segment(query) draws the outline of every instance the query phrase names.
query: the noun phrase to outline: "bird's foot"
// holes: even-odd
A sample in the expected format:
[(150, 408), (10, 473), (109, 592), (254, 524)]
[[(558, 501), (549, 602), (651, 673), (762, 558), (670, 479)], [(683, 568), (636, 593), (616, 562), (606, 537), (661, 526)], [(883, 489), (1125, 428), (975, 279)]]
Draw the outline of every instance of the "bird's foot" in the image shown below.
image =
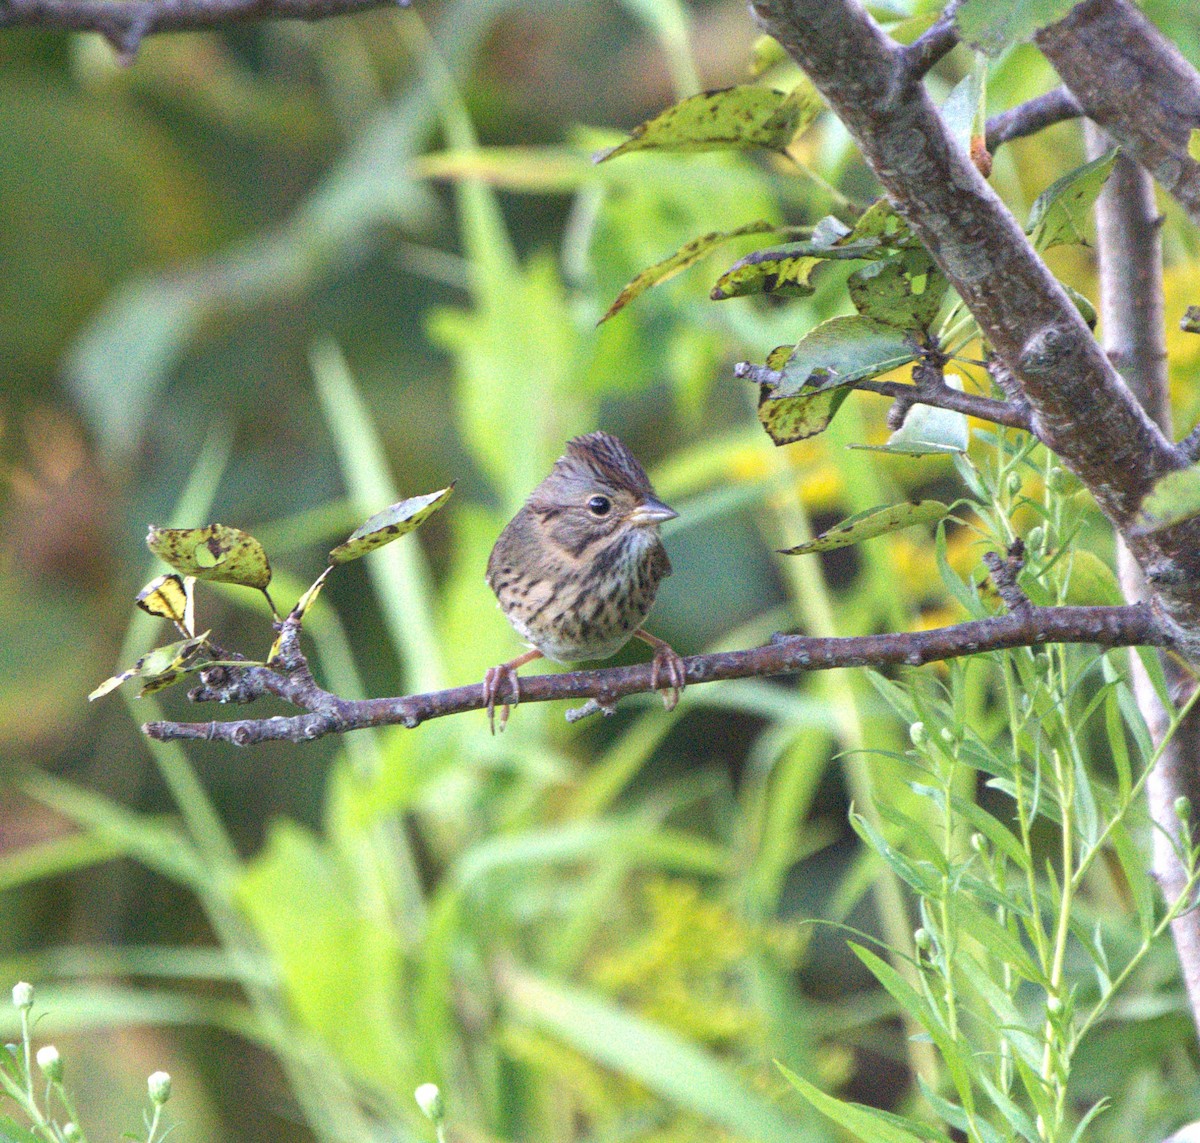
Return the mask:
[(504, 731), (512, 708), (520, 703), (520, 680), (516, 672), (519, 667), (542, 656), (540, 651), (532, 650), (508, 662), (489, 668), (485, 673), (483, 683), (483, 695), (491, 733), (496, 735), (496, 707), (502, 689), (507, 689), (511, 694), (511, 700), (500, 700), (500, 712), (499, 731)]
[(635, 634), (654, 649), (652, 664), (652, 684), (654, 689), (658, 691), (668, 712), (676, 708), (686, 684), (686, 668), (683, 658), (667, 643), (639, 629)]

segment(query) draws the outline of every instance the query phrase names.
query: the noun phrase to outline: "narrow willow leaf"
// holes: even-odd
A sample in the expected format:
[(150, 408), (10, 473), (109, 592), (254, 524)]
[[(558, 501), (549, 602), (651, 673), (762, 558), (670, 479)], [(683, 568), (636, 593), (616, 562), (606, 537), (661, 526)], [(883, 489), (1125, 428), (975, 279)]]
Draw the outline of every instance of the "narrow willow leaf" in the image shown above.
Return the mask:
[(847, 284), (851, 301), (861, 315), (904, 330), (916, 330), (926, 334), (941, 308), (948, 289), (948, 282), (923, 247), (907, 248), (889, 259), (871, 262), (850, 274)]
[(950, 1136), (926, 1124), (904, 1118), (865, 1105), (844, 1102), (828, 1095), (777, 1061), (776, 1066), (795, 1089), (819, 1111), (866, 1143), (950, 1143)]
[(1058, 21), (1076, 4), (1078, 0), (965, 0), (954, 14), (960, 37), (965, 43), (984, 52), (990, 56), (997, 56), (1011, 45), (1028, 40), (1041, 28)]
[(512, 146), (508, 147), (473, 147), (463, 151), (449, 150), (417, 157), (412, 161), (412, 173), (419, 178), (465, 181), (470, 180), (511, 191), (542, 193), (573, 193), (598, 178), (586, 156), (561, 148)]
[(157, 577), (144, 586), (135, 599), (135, 605), (152, 616), (169, 619), (187, 636), (194, 636), (194, 577), (182, 577), (174, 573), (168, 573)]
[(1114, 147), (1098, 158), (1080, 166), (1059, 179), (1039, 195), (1031, 209), (1026, 229), (1037, 249), (1042, 252), (1056, 245), (1084, 242), (1082, 227), (1111, 172), (1118, 151)]
[(831, 318), (815, 327), (798, 342), (783, 367), (774, 395), (778, 397), (792, 397), (806, 387), (819, 388), (836, 387), (881, 374), (917, 359), (918, 347), (904, 332), (877, 320), (858, 315)]
[(1193, 466), (1171, 472), (1158, 480), (1141, 503), (1135, 526), (1142, 532), (1154, 532), (1191, 518), (1200, 513), (1200, 465)]
[(621, 291), (597, 324), (601, 324), (613, 316), (646, 290), (670, 279), (693, 265), (721, 244), (739, 237), (752, 234), (769, 233), (782, 229), (767, 221), (759, 220), (729, 231), (714, 231), (688, 242), (667, 258), (647, 268), (634, 277)]
[(813, 120), (822, 107), (819, 97), (807, 83), (801, 83), (791, 94), (753, 85), (742, 85), (691, 96), (634, 128), (626, 141), (593, 156), (596, 163), (637, 150), (704, 151), (723, 149), (759, 149), (782, 150)]
[(847, 942), (849, 947), (913, 1021), (925, 1029), (939, 1050), (954, 1088), (971, 1113), (974, 1109), (974, 1097), (966, 1057), (968, 1050), (966, 1045), (951, 1035), (939, 1015), (913, 985), (906, 981), (894, 967), (866, 948), (853, 942)]
[(454, 482), (449, 486), (432, 493), (403, 500), (370, 517), (343, 542), (330, 551), (329, 558), (331, 564), (339, 565), (361, 557), (411, 532), (442, 507), (452, 494)]
[(937, 500), (923, 500), (916, 503), (902, 503), (878, 507), (859, 513), (824, 531), (809, 541), (788, 549), (781, 550), (780, 554), (798, 555), (831, 550), (855, 544), (897, 530), (943, 519), (950, 511), (949, 506)]
[(211, 524), (201, 528), (181, 529), (149, 528), (146, 541), (150, 550), (180, 573), (211, 582), (222, 582), (264, 590), (271, 581), (271, 569), (265, 551), (256, 539), (239, 529), (218, 524)]

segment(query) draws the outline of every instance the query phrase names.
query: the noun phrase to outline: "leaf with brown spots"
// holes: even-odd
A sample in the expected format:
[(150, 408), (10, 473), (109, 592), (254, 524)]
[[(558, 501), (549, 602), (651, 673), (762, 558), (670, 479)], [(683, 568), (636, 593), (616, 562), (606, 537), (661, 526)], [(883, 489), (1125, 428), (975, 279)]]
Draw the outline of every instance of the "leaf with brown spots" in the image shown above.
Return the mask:
[(1074, 243), (1085, 243), (1082, 228), (1110, 174), (1117, 154), (1117, 148), (1112, 148), (1100, 157), (1076, 168), (1055, 182), (1038, 196), (1031, 209), (1026, 229), (1038, 251), (1045, 251), (1056, 245)]
[(190, 577), (184, 578), (172, 572), (157, 577), (151, 581), (138, 593), (135, 602), (138, 607), (152, 616), (171, 620), (184, 635), (190, 637), (194, 635), (194, 579)]
[(692, 152), (728, 149), (756, 149), (783, 150), (816, 116), (823, 106), (815, 91), (805, 80), (789, 93), (752, 85), (743, 85), (697, 94), (686, 99), (633, 128), (628, 139), (614, 147), (598, 152), (592, 159), (598, 163), (636, 150), (656, 150)]
[(793, 397), (771, 398), (768, 386), (764, 385), (760, 387), (758, 410), (760, 423), (776, 445), (792, 443), (817, 435), (827, 428), (851, 390), (847, 388), (832, 388), (803, 390)]
[(851, 545), (907, 527), (940, 521), (950, 513), (950, 506), (935, 500), (925, 500), (915, 503), (903, 503), (873, 508), (850, 517), (806, 542), (785, 550), (781, 550), (780, 554), (799, 555), (831, 550)]
[(919, 348), (905, 331), (870, 317), (853, 315), (832, 318), (814, 327), (794, 347), (780, 371), (781, 375), (775, 389), (775, 397), (793, 397), (806, 388), (834, 388), (887, 372), (917, 359)]
[(602, 324), (639, 296), (646, 290), (670, 279), (693, 265), (721, 244), (744, 235), (775, 232), (788, 229), (760, 220), (729, 231), (714, 231), (692, 240), (680, 248), (667, 258), (647, 268), (634, 277), (620, 292), (607, 311), (597, 324)]
[(122, 683), (134, 677), (140, 677), (145, 681), (139, 697), (143, 697), (173, 685), (188, 675), (211, 664), (200, 652), (206, 647), (209, 631), (201, 635), (182, 640), (153, 650), (140, 658), (134, 666), (109, 678), (88, 695), (88, 700), (92, 701), (110, 693)]
[(927, 334), (942, 305), (948, 289), (947, 280), (924, 249), (918, 246), (905, 249), (888, 258), (871, 262), (851, 274), (846, 284), (852, 302), (861, 315), (900, 329), (917, 330)]
[(344, 541), (329, 552), (329, 562), (333, 565), (342, 564), (358, 558), (389, 543), (414, 530), (446, 503), (454, 488), (453, 483), (448, 487), (426, 495), (410, 498), (394, 504), (369, 518)]
[(230, 583), (265, 591), (271, 580), (271, 570), (266, 553), (259, 541), (240, 529), (218, 524), (211, 524), (204, 527), (187, 529), (164, 529), (152, 525), (149, 529), (146, 542), (151, 551), (178, 572), (208, 581)]

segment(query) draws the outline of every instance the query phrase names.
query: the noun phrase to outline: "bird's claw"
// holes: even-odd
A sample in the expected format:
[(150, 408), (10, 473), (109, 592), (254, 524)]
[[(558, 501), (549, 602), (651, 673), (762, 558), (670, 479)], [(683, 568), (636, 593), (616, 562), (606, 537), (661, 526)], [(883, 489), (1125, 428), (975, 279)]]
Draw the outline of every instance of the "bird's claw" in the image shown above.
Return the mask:
[[(655, 646), (652, 662), (652, 685), (654, 690), (658, 691), (663, 701), (665, 710), (669, 712), (676, 708), (686, 684), (686, 669), (683, 658), (667, 644), (661, 642)], [(661, 685), (664, 677), (666, 685)]]
[(483, 682), (483, 691), (490, 730), (493, 736), (497, 733), (495, 714), (495, 709), (500, 690), (506, 685), (512, 694), (511, 702), (502, 700), (499, 727), (500, 732), (504, 732), (511, 710), (520, 702), (520, 681), (515, 669), (511, 664), (506, 663), (486, 669)]

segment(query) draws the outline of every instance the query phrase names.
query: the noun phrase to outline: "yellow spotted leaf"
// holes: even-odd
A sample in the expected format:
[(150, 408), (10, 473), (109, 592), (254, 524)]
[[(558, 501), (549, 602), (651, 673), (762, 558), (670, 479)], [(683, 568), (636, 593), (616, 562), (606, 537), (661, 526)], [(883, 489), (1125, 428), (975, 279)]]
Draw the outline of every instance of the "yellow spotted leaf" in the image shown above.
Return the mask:
[(725, 149), (758, 149), (783, 150), (816, 116), (822, 107), (819, 97), (807, 82), (802, 82), (790, 94), (750, 84), (696, 94), (684, 100), (634, 128), (627, 140), (594, 156), (595, 163), (637, 150), (706, 151)]
[(138, 594), (135, 600), (137, 606), (153, 616), (170, 620), (188, 636), (194, 635), (194, 577), (182, 577), (174, 573), (168, 573), (157, 577), (148, 583)]
[[(330, 563), (302, 595), (292, 610), (288, 618), (297, 622), (302, 622), (308, 611), (319, 595), (327, 578), (335, 565)], [(266, 661), (268, 667), (274, 663), (280, 651), (284, 633), (282, 629), (271, 648)]]
[(851, 545), (904, 528), (939, 521), (950, 513), (949, 506), (937, 500), (925, 500), (915, 503), (903, 503), (877, 507), (854, 515), (806, 542), (783, 551), (779, 554), (798, 555), (831, 550)]
[(155, 649), (140, 658), (134, 666), (109, 678), (88, 695), (89, 702), (108, 694), (130, 678), (141, 677), (145, 682), (139, 695), (144, 696), (166, 688), (189, 674), (201, 669), (210, 662), (200, 655), (211, 632), (206, 632), (201, 635), (190, 637)]
[(265, 591), (271, 579), (271, 571), (267, 554), (258, 540), (239, 529), (218, 524), (211, 524), (204, 527), (188, 529), (167, 529), (150, 526), (146, 542), (151, 551), (179, 572), (207, 581), (230, 583)]
[(622, 289), (607, 311), (597, 324), (602, 324), (617, 313), (646, 290), (670, 279), (693, 265), (721, 244), (741, 236), (762, 233), (768, 233), (783, 229), (765, 221), (756, 221), (729, 231), (714, 231), (694, 239), (678, 249), (672, 255), (640, 272)]
[(369, 518), (344, 541), (330, 552), (329, 558), (331, 565), (339, 565), (358, 558), (389, 543), (414, 530), (446, 503), (454, 488), (453, 483), (448, 487), (426, 495), (410, 498), (394, 504)]

